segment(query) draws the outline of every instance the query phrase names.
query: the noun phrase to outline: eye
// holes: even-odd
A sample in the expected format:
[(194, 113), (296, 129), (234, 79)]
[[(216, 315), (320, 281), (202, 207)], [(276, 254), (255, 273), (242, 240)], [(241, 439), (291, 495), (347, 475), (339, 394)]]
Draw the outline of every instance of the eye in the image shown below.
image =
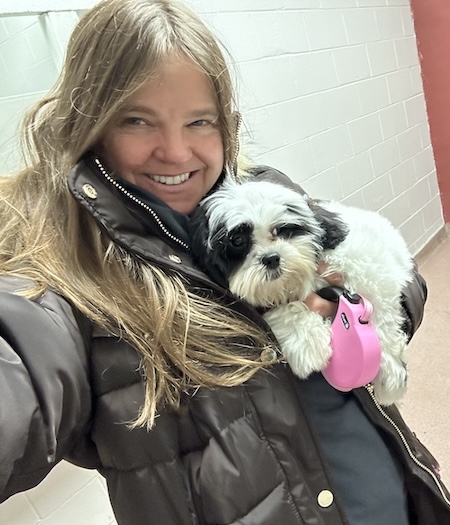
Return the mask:
[(148, 119), (139, 117), (140, 116), (127, 116), (129, 117), (124, 117), (124, 119), (118, 124), (122, 127), (129, 128), (147, 128), (152, 127), (152, 124)]
[(187, 127), (189, 128), (198, 129), (206, 129), (204, 130), (216, 129), (217, 127), (218, 118), (209, 118), (207, 119), (200, 119), (190, 122)]
[(236, 257), (248, 251), (250, 247), (251, 241), (251, 233), (252, 229), (250, 225), (246, 224), (242, 224), (232, 230), (228, 234), (228, 242), (227, 251), (228, 255), (232, 257)]
[(244, 236), (242, 233), (238, 233), (231, 236), (230, 237), (230, 242), (233, 246), (237, 248), (242, 246), (244, 243)]
[(192, 128), (216, 128), (218, 123), (219, 117), (215, 111), (211, 110), (212, 111), (207, 111), (203, 113), (198, 113), (196, 116), (199, 117), (191, 121), (187, 121), (187, 127)]
[(190, 123), (189, 126), (194, 127), (202, 127), (212, 123), (211, 122), (205, 119), (200, 119)]
[(289, 239), (294, 236), (304, 234), (304, 229), (300, 225), (296, 224), (285, 224), (274, 228), (271, 233), (274, 237), (278, 237), (282, 238)]
[(135, 126), (140, 125), (144, 125), (145, 123), (143, 119), (138, 117), (129, 117), (124, 120), (124, 124)]

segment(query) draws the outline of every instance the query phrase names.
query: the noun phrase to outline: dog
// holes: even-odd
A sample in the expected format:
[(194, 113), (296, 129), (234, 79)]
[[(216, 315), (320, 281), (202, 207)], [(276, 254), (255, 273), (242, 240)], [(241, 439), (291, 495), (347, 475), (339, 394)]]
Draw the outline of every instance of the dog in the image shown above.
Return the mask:
[(344, 287), (351, 293), (358, 293), (373, 304), (372, 323), (377, 332), (381, 347), (381, 362), (379, 372), (373, 381), (374, 393), (380, 404), (389, 405), (400, 401), (406, 390), (406, 356), (407, 336), (402, 328), (406, 318), (401, 303), (402, 289), (413, 277), (414, 261), (402, 236), (387, 219), (375, 212), (347, 206), (335, 201), (316, 201), (278, 183), (251, 179), (239, 182), (228, 176), (216, 191), (203, 199), (191, 218), (191, 249), (200, 267), (239, 298), (262, 311), (265, 319), (279, 342), (284, 357), (296, 375), (306, 379), (312, 372), (323, 371), (331, 357), (331, 319), (326, 319), (306, 306), (304, 302), (309, 295), (329, 285), (318, 271), (318, 263), (322, 261), (327, 265), (327, 275), (335, 273), (342, 274)]

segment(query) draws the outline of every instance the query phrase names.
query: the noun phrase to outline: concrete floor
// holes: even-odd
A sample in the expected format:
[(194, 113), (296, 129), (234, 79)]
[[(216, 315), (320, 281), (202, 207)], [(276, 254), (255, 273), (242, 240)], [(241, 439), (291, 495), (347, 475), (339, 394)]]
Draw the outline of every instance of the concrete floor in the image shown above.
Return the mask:
[(407, 395), (400, 408), (405, 419), (421, 441), (427, 446), (440, 463), (443, 481), (450, 489), (450, 405), (450, 398), (450, 238), (443, 235), (440, 241), (435, 243), (433, 247), (417, 257), (420, 273), (426, 278), (429, 293), (423, 323), (410, 343), (408, 356), (409, 384)]

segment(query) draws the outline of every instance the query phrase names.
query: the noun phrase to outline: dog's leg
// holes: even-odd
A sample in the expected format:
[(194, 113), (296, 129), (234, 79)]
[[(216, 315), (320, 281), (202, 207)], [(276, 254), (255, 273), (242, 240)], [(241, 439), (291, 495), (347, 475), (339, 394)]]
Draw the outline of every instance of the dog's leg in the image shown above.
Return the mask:
[(398, 402), (402, 399), (406, 392), (407, 380), (407, 370), (404, 361), (406, 350), (406, 336), (399, 334), (396, 340), (390, 339), (389, 346), (389, 351), (383, 351), (380, 370), (373, 382), (375, 395), (380, 404), (385, 405), (390, 405)]
[(307, 378), (312, 372), (323, 370), (331, 356), (331, 340), (330, 321), (324, 319), (317, 313), (312, 311), (303, 303), (299, 301), (294, 301), (287, 304), (278, 306), (264, 314), (265, 318), (275, 335), (281, 346), (282, 351), (293, 372), (301, 378)]

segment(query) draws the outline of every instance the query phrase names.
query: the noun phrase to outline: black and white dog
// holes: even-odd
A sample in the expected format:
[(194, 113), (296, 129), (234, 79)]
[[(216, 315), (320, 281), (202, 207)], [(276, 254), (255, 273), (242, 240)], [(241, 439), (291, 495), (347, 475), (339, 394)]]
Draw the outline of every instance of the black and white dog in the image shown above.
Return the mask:
[(227, 178), (220, 188), (202, 201), (192, 217), (192, 250), (201, 267), (215, 279), (229, 288), (236, 296), (265, 311), (264, 316), (279, 342), (285, 358), (295, 374), (302, 378), (324, 369), (331, 356), (331, 321), (308, 309), (303, 302), (309, 294), (329, 285), (317, 272), (319, 260), (326, 263), (330, 274), (336, 272), (343, 275), (345, 288), (368, 299), (373, 305), (372, 322), (377, 331), (382, 350), (380, 371), (373, 382), (375, 395), (380, 403), (387, 405), (399, 401), (405, 393), (406, 383), (405, 353), (407, 337), (401, 328), (405, 320), (401, 302), (401, 291), (412, 278), (414, 263), (403, 238), (388, 220), (374, 212), (345, 206), (335, 201), (314, 201), (280, 184), (251, 180), (240, 182)]

